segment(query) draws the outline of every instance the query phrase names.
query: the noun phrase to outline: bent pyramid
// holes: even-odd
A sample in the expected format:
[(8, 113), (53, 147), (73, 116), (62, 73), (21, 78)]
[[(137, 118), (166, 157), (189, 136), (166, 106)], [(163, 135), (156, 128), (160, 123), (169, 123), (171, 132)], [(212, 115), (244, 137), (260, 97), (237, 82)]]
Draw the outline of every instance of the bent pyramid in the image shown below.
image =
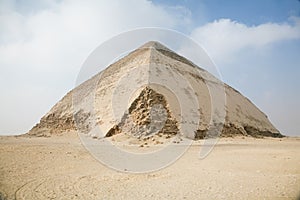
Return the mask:
[(44, 135), (61, 133), (74, 130), (99, 138), (111, 136), (122, 133), (129, 134), (135, 137), (145, 137), (151, 134), (166, 134), (170, 137), (178, 134), (189, 138), (200, 139), (207, 137), (240, 135), (282, 137), (279, 131), (271, 124), (266, 115), (245, 97), (230, 86), (222, 82), (206, 71), (197, 66), (190, 61), (157, 42), (148, 42), (77, 87), (64, 96), (46, 115), (41, 118), (40, 122), (29, 131), (28, 135)]

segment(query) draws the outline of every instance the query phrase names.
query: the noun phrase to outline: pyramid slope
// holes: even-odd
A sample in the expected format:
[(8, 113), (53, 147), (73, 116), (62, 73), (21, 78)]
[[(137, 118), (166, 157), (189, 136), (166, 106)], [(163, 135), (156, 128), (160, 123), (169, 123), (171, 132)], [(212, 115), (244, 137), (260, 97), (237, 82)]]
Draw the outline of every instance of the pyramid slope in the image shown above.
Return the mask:
[[(207, 84), (224, 87), (226, 105), (225, 106), (226, 113), (222, 135), (229, 136), (240, 134), (244, 135), (281, 137), (282, 136), (279, 132), (271, 123), (265, 114), (258, 109), (255, 105), (233, 88), (225, 84), (206, 71), (198, 67), (190, 61), (156, 42), (149, 42), (139, 48), (110, 66), (106, 69), (74, 89), (70, 92), (61, 100), (42, 118), (38, 124), (29, 131), (29, 134), (36, 135), (53, 134), (78, 129), (83, 132), (94, 134), (98, 137), (103, 137), (114, 127), (119, 124), (124, 113), (128, 108), (141, 93), (149, 83), (157, 81), (162, 74), (169, 74), (171, 79), (175, 80), (179, 77), (183, 77), (191, 87), (195, 95), (199, 105), (197, 107), (200, 113), (199, 126), (192, 132), (182, 134), (189, 137), (199, 138), (203, 138), (211, 125), (211, 120), (213, 113), (210, 92)], [(170, 91), (163, 87), (156, 86), (154, 90), (159, 93), (164, 95), (176, 120), (180, 122), (180, 112), (184, 107), (179, 108), (179, 103), (175, 101), (176, 97)], [(130, 93), (128, 104), (121, 106), (115, 100), (119, 100), (121, 105), (124, 93)], [(103, 133), (94, 133), (90, 131), (96, 126), (100, 126)], [(136, 91), (131, 91), (129, 87), (119, 87), (127, 84), (133, 86), (137, 85)], [(178, 92), (187, 89), (179, 85)], [(122, 80), (128, 76), (126, 81), (122, 84)], [(130, 74), (134, 74), (136, 76), (130, 78)], [(168, 85), (168, 80), (163, 84)]]

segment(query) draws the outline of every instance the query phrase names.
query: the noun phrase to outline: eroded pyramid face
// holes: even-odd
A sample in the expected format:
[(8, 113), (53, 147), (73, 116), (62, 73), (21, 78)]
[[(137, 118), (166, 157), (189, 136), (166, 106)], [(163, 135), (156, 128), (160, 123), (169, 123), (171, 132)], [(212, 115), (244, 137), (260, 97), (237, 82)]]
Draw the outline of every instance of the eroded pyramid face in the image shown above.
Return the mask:
[(121, 122), (117, 125), (110, 129), (106, 135), (108, 137), (121, 133), (133, 136), (139, 138), (145, 139), (157, 134), (161, 137), (166, 134), (166, 137), (170, 137), (179, 134), (178, 124), (177, 120), (173, 116), (169, 109), (169, 105), (163, 95), (156, 92), (147, 85), (140, 93), (140, 95), (133, 101), (128, 110), (122, 118)]
[(110, 137), (119, 134), (124, 134), (138, 138), (142, 138), (157, 135), (172, 137), (176, 135), (188, 138), (218, 137), (221, 133), (223, 136), (242, 135), (282, 136), (279, 132), (269, 121), (265, 114), (237, 91), (225, 84), (209, 73), (188, 60), (156, 42), (149, 42), (113, 64), (103, 71), (77, 87), (68, 94), (50, 110), (30, 132), (30, 134), (38, 135), (47, 132), (54, 134), (74, 130), (94, 138)]

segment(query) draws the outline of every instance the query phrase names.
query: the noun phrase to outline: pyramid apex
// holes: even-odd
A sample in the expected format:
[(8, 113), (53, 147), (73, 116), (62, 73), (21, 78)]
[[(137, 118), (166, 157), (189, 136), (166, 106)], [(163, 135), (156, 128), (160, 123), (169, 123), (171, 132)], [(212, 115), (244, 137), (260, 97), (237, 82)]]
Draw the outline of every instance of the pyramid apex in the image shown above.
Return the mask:
[(170, 51), (172, 51), (165, 46), (157, 41), (150, 41), (146, 43), (140, 47), (139, 48), (139, 49), (148, 48), (160, 49)]

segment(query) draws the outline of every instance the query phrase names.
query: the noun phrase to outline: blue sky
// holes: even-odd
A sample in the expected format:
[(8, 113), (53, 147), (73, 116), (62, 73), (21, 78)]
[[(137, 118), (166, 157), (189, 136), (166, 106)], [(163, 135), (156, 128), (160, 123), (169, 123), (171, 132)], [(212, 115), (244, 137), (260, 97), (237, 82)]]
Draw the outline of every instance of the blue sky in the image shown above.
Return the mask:
[(300, 135), (298, 124), (300, 124), (300, 96), (299, 91), (300, 59), (299, 55), (300, 49), (300, 4), (299, 0), (227, 1), (208, 0), (198, 1), (145, 0), (111, 1), (80, 0), (40, 1), (11, 1), (1, 0), (0, 5), (0, 87), (2, 92), (0, 110), (0, 134), (14, 134), (26, 132), (68, 91), (73, 88), (82, 63), (93, 50), (104, 41), (122, 32), (144, 27), (160, 27), (176, 30), (185, 34), (201, 45), (215, 62), (220, 71), (224, 81), (240, 91), (268, 115), (273, 124), (284, 134), (291, 135)]
[(239, 21), (244, 23), (248, 25), (258, 25), (263, 23), (274, 22), (283, 22), (287, 20), (290, 16), (299, 16), (300, 12), (299, 6), (300, 2), (296, 0), (261, 0), (246, 1), (232, 0), (225, 1), (217, 0), (185, 0), (181, 1), (163, 0), (155, 0), (154, 3), (163, 5), (168, 6), (181, 6), (187, 8), (191, 13), (195, 27), (196, 26), (207, 23), (207, 22), (222, 18), (228, 18), (234, 21)]

